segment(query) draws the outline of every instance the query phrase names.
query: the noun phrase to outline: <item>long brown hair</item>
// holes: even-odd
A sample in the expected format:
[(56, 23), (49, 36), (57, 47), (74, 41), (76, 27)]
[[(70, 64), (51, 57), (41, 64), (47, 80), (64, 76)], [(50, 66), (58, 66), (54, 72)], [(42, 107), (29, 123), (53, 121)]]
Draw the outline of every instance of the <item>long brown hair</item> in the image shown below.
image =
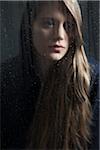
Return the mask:
[[(60, 2), (66, 6), (73, 18), (74, 26), (75, 30), (74, 31), (74, 37), (72, 34), (70, 44), (68, 52), (62, 59), (55, 63), (51, 66), (41, 87), (40, 93), (34, 116), (30, 134), (29, 147), (27, 148), (38, 149), (44, 149), (42, 150), (51, 149), (64, 149), (69, 150), (71, 149), (76, 150), (80, 149), (81, 150), (85, 150), (88, 148), (87, 145), (90, 139), (90, 135), (91, 111), (91, 105), (89, 99), (90, 74), (90, 68), (84, 51), (82, 35), (81, 31), (81, 27), (82, 23), (80, 9), (78, 4), (76, 0), (64, 0)], [(31, 7), (34, 6), (34, 10), (29, 10), (31, 18), (30, 17), (29, 21), (31, 25), (31, 19), (33, 20), (37, 14), (35, 13), (39, 11), (41, 5), (45, 2), (34, 1), (36, 2), (31, 2)], [(34, 56), (34, 47), (31, 42), (30, 48), (33, 52)]]

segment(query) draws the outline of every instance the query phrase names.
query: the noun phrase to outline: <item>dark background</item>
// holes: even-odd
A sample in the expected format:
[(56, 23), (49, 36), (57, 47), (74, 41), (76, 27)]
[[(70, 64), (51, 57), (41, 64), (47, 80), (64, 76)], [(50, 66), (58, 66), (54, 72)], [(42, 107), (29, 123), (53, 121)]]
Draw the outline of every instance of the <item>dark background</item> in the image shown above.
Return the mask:
[[(15, 56), (18, 55), (20, 48), (20, 27), (23, 11), (24, 13), (24, 9), (26, 6), (26, 1), (0, 1), (0, 20), (1, 24), (0, 31), (1, 39), (0, 39), (1, 57), (1, 62), (4, 62), (5, 60)], [(84, 33), (84, 43), (86, 52), (88, 57), (92, 55), (93, 56), (94, 56), (97, 61), (99, 58), (99, 1), (81, 1), (79, 2), (82, 9), (83, 21), (84, 27), (83, 25)]]

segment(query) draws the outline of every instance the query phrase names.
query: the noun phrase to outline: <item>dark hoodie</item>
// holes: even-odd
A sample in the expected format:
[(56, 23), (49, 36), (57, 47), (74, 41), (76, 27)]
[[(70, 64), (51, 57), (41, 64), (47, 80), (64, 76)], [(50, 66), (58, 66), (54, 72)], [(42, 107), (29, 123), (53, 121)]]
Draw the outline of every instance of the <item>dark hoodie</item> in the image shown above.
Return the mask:
[[(35, 74), (34, 69), (32, 74), (30, 76), (30, 72), (26, 70), (26, 71), (23, 72), (22, 63), (19, 57), (15, 57), (11, 61), (7, 61), (5, 64), (1, 65), (1, 148), (4, 149), (20, 149), (25, 148), (26, 142), (27, 132), (33, 118), (33, 116), (38, 95), (39, 95), (40, 83), (39, 79)], [(90, 66), (92, 67), (92, 71), (91, 73), (92, 75), (90, 93), (91, 97), (91, 101), (93, 112), (93, 125), (91, 126), (92, 130), (92, 136), (93, 134), (92, 142), (89, 146), (89, 150), (99, 150), (99, 82), (98, 84), (99, 75), (98, 66), (93, 64)]]

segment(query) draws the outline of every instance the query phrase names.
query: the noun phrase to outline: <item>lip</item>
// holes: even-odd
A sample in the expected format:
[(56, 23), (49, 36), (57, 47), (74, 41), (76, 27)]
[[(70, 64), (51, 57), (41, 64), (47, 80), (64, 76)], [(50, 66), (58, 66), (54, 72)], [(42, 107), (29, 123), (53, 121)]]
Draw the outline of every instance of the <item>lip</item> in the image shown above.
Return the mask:
[(55, 44), (48, 47), (55, 48), (66, 48), (62, 45)]
[(65, 47), (61, 45), (60, 45), (55, 44), (48, 47), (54, 51), (54, 52), (59, 53), (61, 52), (59, 51), (62, 51)]

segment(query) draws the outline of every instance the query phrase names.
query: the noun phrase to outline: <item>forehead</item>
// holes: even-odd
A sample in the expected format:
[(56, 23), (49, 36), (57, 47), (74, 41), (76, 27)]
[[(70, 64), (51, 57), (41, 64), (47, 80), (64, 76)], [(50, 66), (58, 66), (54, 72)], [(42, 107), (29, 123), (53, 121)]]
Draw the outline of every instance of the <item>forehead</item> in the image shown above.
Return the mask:
[(65, 5), (63, 1), (44, 1), (46, 2), (43, 1), (39, 4), (41, 5), (38, 5), (36, 12), (37, 10), (36, 14), (38, 14), (35, 16), (43, 16), (54, 15), (52, 14), (57, 13), (60, 14), (58, 13), (62, 14), (62, 16), (66, 17), (71, 16), (70, 12), (69, 12), (67, 7)]
[(58, 10), (62, 11), (66, 10), (66, 7), (64, 3), (60, 1), (47, 1), (45, 2), (44, 2), (41, 8), (44, 8), (42, 9), (47, 8), (48, 10), (55, 9), (60, 9)]

